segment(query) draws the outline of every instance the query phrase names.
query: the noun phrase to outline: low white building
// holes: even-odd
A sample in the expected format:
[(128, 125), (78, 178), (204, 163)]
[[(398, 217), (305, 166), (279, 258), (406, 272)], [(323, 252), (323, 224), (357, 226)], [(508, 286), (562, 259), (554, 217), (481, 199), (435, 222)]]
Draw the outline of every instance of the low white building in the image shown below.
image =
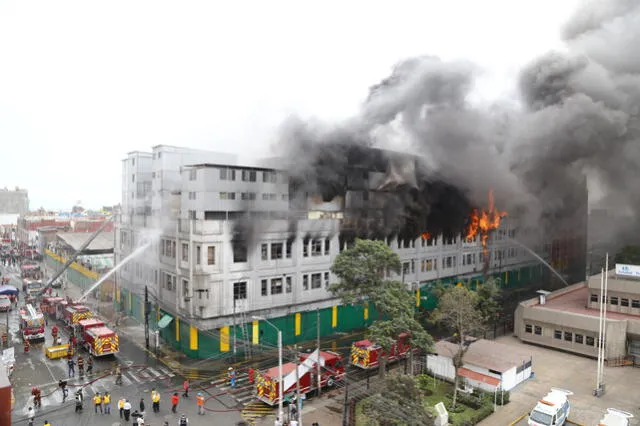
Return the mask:
[[(532, 355), (526, 351), (494, 341), (479, 339), (472, 342), (464, 357), (464, 365), (459, 370), (459, 375), (463, 377), (468, 387), (477, 388), (491, 392), (498, 390), (510, 390), (531, 376), (532, 360)], [(455, 371), (453, 359), (458, 350), (458, 344), (442, 340), (435, 344), (435, 354), (427, 355), (427, 367), (434, 376), (454, 382), (455, 378)]]

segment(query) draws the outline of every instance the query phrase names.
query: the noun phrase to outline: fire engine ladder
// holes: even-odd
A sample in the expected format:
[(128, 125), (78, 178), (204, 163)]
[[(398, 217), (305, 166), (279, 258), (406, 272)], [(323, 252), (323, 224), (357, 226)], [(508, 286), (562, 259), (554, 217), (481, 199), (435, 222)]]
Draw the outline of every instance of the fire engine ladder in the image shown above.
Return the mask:
[(249, 332), (247, 324), (248, 323), (248, 319), (246, 315), (246, 312), (242, 311), (240, 315), (240, 320), (241, 324), (240, 324), (243, 343), (245, 358), (247, 360), (252, 358), (252, 333)]
[(320, 358), (319, 353), (319, 349), (317, 349), (309, 355), (302, 363), (298, 365), (297, 370), (297, 375), (295, 370), (286, 375), (283, 379), (284, 384), (283, 388), (285, 391), (290, 388), (296, 383), (297, 379), (302, 377), (313, 369)]

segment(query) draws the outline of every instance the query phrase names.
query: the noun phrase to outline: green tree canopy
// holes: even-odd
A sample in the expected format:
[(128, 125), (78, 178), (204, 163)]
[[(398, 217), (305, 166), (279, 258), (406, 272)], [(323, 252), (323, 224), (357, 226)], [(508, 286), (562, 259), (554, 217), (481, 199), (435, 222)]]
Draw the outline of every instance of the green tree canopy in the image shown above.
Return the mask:
[(622, 248), (615, 256), (615, 263), (634, 265), (640, 265), (640, 246), (636, 245), (627, 245)]
[(396, 426), (405, 425), (428, 426), (433, 425), (434, 416), (424, 403), (424, 396), (414, 377), (405, 375), (394, 375), (387, 378), (382, 386), (383, 390), (362, 401), (362, 424), (369, 426)]

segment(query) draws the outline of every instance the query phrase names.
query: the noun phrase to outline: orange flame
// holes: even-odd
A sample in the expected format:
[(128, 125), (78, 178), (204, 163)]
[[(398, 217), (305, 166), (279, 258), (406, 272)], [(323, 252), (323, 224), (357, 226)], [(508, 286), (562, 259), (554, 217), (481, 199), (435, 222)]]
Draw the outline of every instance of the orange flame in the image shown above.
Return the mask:
[(490, 231), (497, 229), (500, 225), (501, 219), (507, 215), (507, 213), (502, 211), (496, 210), (494, 202), (493, 190), (488, 193), (489, 205), (488, 210), (479, 211), (478, 209), (474, 209), (471, 215), (470, 222), (466, 236), (469, 240), (479, 235), (485, 257), (488, 251), (487, 246)]
[(427, 232), (423, 232), (421, 235), (422, 240), (429, 240), (431, 238), (431, 234)]

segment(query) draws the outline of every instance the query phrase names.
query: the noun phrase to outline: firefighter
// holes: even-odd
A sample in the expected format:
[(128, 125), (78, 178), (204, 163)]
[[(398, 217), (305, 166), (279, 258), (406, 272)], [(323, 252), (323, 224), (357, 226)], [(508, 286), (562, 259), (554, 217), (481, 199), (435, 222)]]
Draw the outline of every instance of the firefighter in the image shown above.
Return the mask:
[(118, 385), (122, 385), (122, 374), (119, 364), (116, 368), (115, 374), (116, 376), (115, 384)]
[(5, 348), (9, 347), (8, 346), (8, 337), (7, 333), (3, 333), (2, 336), (2, 346)]
[(66, 399), (68, 396), (67, 382), (68, 381), (60, 379), (62, 380), (59, 380), (59, 386), (63, 394), (63, 404), (66, 400)]
[(250, 384), (254, 384), (255, 382), (255, 371), (252, 367), (248, 368), (248, 379)]
[(88, 375), (92, 374), (93, 366), (93, 361), (91, 356), (89, 354), (87, 361), (87, 373)]
[(39, 388), (35, 387), (33, 387), (31, 393), (33, 395), (34, 407), (36, 408), (40, 408), (41, 406), (41, 391)]
[(55, 345), (56, 340), (57, 342), (57, 338), (59, 330), (56, 325), (54, 325), (51, 330), (51, 334)]
[(80, 354), (77, 359), (78, 371), (79, 369), (79, 375), (82, 376), (84, 375), (84, 359)]
[(24, 353), (28, 353), (30, 349), (30, 344), (28, 340), (29, 339), (24, 339)]
[(232, 388), (235, 388), (236, 384), (236, 373), (233, 367), (229, 367), (228, 370), (228, 377), (229, 383)]

